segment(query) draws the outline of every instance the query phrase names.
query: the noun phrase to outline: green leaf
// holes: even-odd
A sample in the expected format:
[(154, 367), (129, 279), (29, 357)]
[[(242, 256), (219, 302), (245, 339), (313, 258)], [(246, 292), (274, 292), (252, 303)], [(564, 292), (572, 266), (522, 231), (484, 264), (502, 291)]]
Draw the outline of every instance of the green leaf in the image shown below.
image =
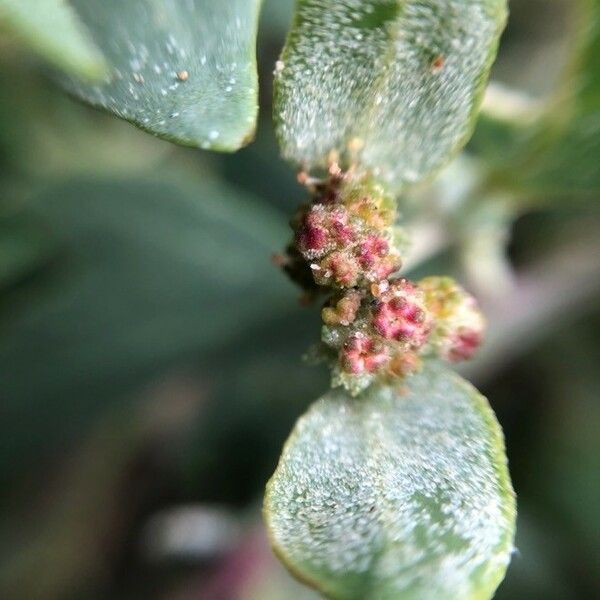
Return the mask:
[(481, 600), (490, 598), (505, 573), (513, 546), (515, 503), (507, 469), (501, 430), (486, 400), (469, 384), (454, 373), (434, 363), (399, 387), (374, 387), (355, 400), (339, 389), (328, 393), (301, 418), (287, 442), (278, 467), (266, 490), (265, 514), (274, 549), (296, 576), (322, 591), (328, 597), (341, 600)]
[(47, 234), (39, 223), (33, 223), (18, 211), (3, 208), (0, 212), (0, 291), (5, 291), (5, 289), (25, 278), (47, 261), (52, 251), (52, 241), (48, 238)]
[(484, 109), (470, 148), (488, 162), (493, 183), (523, 197), (538, 201), (566, 198), (588, 198), (595, 201), (600, 191), (600, 170), (597, 165), (600, 158), (600, 71), (597, 67), (597, 58), (600, 51), (600, 0), (580, 0), (579, 34), (568, 69), (554, 93), (535, 113), (531, 112), (523, 119), (518, 109), (512, 119)]
[(106, 73), (107, 66), (101, 53), (90, 38), (89, 34), (69, 4), (63, 0), (0, 0), (0, 22), (5, 20), (11, 29), (40, 55), (56, 66), (70, 73), (88, 79), (97, 79)]
[(531, 126), (540, 116), (541, 104), (523, 93), (492, 81), (486, 91), (486, 95), (482, 106), (474, 133), (467, 147), (469, 153), (485, 157), (487, 167), (507, 164), (522, 147), (530, 142), (531, 134)]
[(598, 165), (600, 158), (600, 70), (597, 65), (600, 52), (600, 0), (580, 0), (581, 12), (579, 22), (580, 34), (570, 67), (558, 88), (532, 139), (528, 160), (524, 163), (521, 186), (535, 195), (592, 195), (595, 199), (600, 191), (600, 169)]
[(0, 436), (0, 481), (15, 468), (27, 473), (57, 441), (64, 443), (110, 406), (170, 369), (211, 355), (294, 301), (293, 287), (277, 274), (268, 257), (282, 245), (287, 235), (284, 221), (252, 197), (215, 183), (171, 183), (148, 178), (119, 181), (77, 180), (48, 188), (28, 206), (34, 223), (42, 223), (54, 240), (52, 265), (38, 276), (2, 298), (0, 317), (0, 397), (3, 403)]
[(253, 135), (257, 113), (257, 81), (255, 47), (260, 0), (174, 0), (170, 2), (150, 0), (73, 0), (74, 5), (110, 64), (110, 76), (104, 84), (95, 86), (71, 79), (66, 85), (73, 94), (95, 106), (108, 111), (155, 135), (181, 144), (224, 151), (232, 151), (249, 142)]
[(337, 151), (348, 161), (356, 161), (395, 186), (420, 180), (441, 167), (465, 144), (470, 134), (506, 18), (506, 0), (371, 0), (339, 3), (335, 0), (299, 0), (294, 23), (276, 71), (275, 112), (279, 140), (285, 156), (305, 166), (324, 166), (330, 151)]
[(579, 26), (581, 31), (570, 69), (566, 76), (565, 84), (574, 85), (569, 90), (573, 103), (573, 114), (580, 114), (596, 113), (600, 105), (600, 74), (597, 61), (600, 50), (600, 0), (579, 0)]

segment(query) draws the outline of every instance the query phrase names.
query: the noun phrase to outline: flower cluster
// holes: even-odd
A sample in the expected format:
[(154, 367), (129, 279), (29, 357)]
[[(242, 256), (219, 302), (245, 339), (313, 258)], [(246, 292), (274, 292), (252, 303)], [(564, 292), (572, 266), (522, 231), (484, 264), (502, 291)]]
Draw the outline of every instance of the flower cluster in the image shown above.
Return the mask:
[(283, 265), (292, 277), (312, 293), (319, 288), (330, 294), (321, 313), (323, 324), (320, 353), (333, 364), (333, 385), (344, 385), (352, 394), (357, 394), (375, 381), (403, 378), (418, 370), (424, 357), (432, 354), (450, 362), (470, 358), (482, 340), (485, 323), (475, 299), (449, 277), (427, 277), (416, 284), (396, 274), (401, 265), (394, 200), (378, 186), (364, 179), (357, 180), (351, 173), (344, 174), (334, 165), (325, 181), (303, 178), (312, 191), (313, 201), (302, 207), (292, 222), (294, 237)]
[(379, 186), (363, 181), (358, 184), (340, 176), (335, 172), (325, 184), (316, 186), (317, 192), (312, 203), (302, 207), (292, 222), (295, 249), (308, 264), (317, 285), (344, 289), (366, 285), (383, 280), (399, 269), (401, 265), (400, 256), (395, 240), (395, 214), (393, 199), (387, 196)]
[(403, 377), (417, 370), (421, 364), (420, 353), (428, 338), (432, 325), (431, 319), (424, 302), (424, 295), (418, 287), (406, 279), (383, 280), (366, 290), (351, 290), (334, 295), (322, 311), (323, 322), (322, 343), (334, 360), (334, 383), (347, 387), (352, 393), (357, 393), (366, 387), (377, 377), (381, 379)]

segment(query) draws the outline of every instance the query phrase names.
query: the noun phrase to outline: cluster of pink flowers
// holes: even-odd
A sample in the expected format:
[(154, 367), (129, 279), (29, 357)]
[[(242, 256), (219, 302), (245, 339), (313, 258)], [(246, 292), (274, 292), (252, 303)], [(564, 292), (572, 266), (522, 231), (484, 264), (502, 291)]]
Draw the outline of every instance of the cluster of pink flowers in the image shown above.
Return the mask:
[(309, 265), (316, 285), (337, 288), (350, 288), (384, 280), (401, 267), (400, 255), (394, 243), (394, 228), (395, 212), (389, 209), (390, 200), (380, 190), (374, 195), (375, 186), (361, 186), (348, 190), (344, 178), (334, 177), (329, 183), (325, 192), (317, 194), (311, 204), (302, 208), (293, 223), (295, 234), (295, 248)]
[[(485, 322), (474, 298), (449, 277), (427, 277), (416, 284), (398, 275), (401, 263), (395, 230), (396, 211), (394, 202), (381, 188), (363, 179), (358, 181), (350, 174), (343, 174), (334, 166), (327, 181), (308, 180), (314, 200), (302, 208), (292, 223), (294, 238), (285, 267), (296, 280), (327, 292), (329, 297), (322, 311), (323, 326), (321, 353), (333, 363), (333, 384), (344, 386), (355, 395), (375, 381), (403, 378), (418, 370), (426, 356), (436, 356), (449, 361), (469, 359), (482, 341)], [(310, 277), (300, 274), (308, 266)]]
[(450, 278), (430, 277), (417, 283), (401, 278), (385, 279), (367, 289), (353, 289), (334, 294), (321, 312), (324, 324), (322, 341), (334, 364), (334, 382), (344, 386), (354, 393), (358, 393), (376, 379), (382, 380), (406, 377), (420, 368), (424, 357), (435, 356), (452, 362), (470, 358), (482, 340), (485, 323), (474, 299)]

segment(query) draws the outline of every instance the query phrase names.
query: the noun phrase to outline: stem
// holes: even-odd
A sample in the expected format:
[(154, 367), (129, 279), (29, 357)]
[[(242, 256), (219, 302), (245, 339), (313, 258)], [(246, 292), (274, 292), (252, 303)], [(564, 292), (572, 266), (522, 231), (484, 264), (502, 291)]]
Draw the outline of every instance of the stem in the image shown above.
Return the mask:
[(487, 379), (517, 357), (528, 351), (559, 326), (564, 327), (585, 312), (587, 304), (600, 293), (600, 263), (597, 258), (600, 254), (600, 242), (593, 233), (583, 236), (576, 242), (572, 242), (559, 248), (550, 256), (517, 276), (515, 285), (511, 293), (506, 293), (492, 305), (484, 307), (490, 326), (486, 341), (476, 359), (461, 369), (462, 373), (478, 382)]

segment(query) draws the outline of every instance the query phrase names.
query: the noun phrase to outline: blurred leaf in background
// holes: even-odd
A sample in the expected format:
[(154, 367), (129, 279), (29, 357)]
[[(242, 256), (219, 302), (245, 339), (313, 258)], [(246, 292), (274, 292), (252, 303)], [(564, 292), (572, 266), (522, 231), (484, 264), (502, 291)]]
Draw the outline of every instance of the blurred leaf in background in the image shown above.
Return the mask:
[(534, 101), (527, 89), (520, 94), (500, 94), (496, 99), (490, 95), (481, 117), (479, 126), (470, 145), (471, 149), (484, 156), (492, 167), (490, 177), (496, 186), (510, 190), (520, 201), (547, 202), (551, 200), (585, 199), (596, 201), (600, 194), (600, 169), (597, 164), (600, 153), (600, 70), (597, 63), (597, 57), (600, 50), (600, 0), (582, 0), (574, 4), (569, 18), (563, 17), (572, 33), (567, 48), (568, 59), (551, 93), (542, 101)]
[[(28, 206), (28, 211), (46, 225), (56, 255), (43, 280), (27, 282), (4, 296), (3, 341), (0, 351), (0, 395), (5, 398), (1, 457), (20, 456), (23, 461), (26, 454), (82, 425), (80, 418), (90, 418), (96, 405), (101, 405), (109, 398), (179, 359), (227, 345), (256, 321), (272, 319), (293, 296), (267, 259), (282, 242), (284, 229), (279, 218), (257, 202), (225, 187), (205, 182), (198, 186), (144, 180), (102, 181), (79, 180), (50, 188)], [(27, 468), (10, 460), (1, 468)], [(32, 361), (32, 350), (43, 360)], [(55, 411), (58, 404), (66, 412)]]
[(92, 81), (100, 79), (107, 71), (107, 65), (101, 52), (89, 37), (89, 32), (79, 18), (75, 10), (67, 3), (60, 0), (0, 0), (0, 19), (11, 27), (19, 38), (30, 46), (45, 59), (68, 72)]

